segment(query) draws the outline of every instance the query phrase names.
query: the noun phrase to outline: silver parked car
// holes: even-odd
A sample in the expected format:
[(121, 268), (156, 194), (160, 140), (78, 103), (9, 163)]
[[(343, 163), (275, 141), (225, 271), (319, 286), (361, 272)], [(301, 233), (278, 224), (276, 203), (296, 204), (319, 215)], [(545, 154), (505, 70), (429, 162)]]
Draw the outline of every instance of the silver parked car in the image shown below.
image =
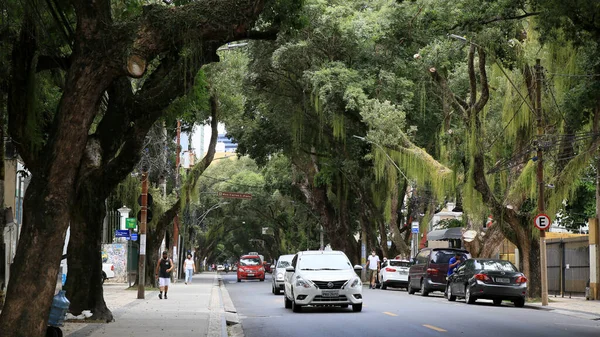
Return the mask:
[(294, 255), (283, 255), (279, 257), (275, 266), (272, 270), (272, 294), (279, 295), (284, 288), (284, 283), (285, 269), (290, 266)]

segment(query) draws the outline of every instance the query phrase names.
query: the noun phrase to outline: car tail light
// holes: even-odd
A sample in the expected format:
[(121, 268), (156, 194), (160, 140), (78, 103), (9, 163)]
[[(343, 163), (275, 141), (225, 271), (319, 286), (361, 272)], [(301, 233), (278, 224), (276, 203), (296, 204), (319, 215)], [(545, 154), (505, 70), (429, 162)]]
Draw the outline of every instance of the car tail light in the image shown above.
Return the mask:
[(527, 278), (523, 276), (519, 276), (516, 280), (515, 282), (518, 284), (526, 283), (527, 282)]
[(438, 273), (438, 269), (432, 268), (428, 268), (427, 270), (427, 274), (432, 275), (437, 275)]
[(114, 271), (114, 265), (111, 265), (111, 271)]
[(390, 272), (396, 272), (396, 269), (387, 267), (386, 269), (385, 267), (385, 271)]
[(474, 278), (480, 281), (487, 282), (488, 282), (492, 280), (485, 274), (476, 274), (475, 273)]

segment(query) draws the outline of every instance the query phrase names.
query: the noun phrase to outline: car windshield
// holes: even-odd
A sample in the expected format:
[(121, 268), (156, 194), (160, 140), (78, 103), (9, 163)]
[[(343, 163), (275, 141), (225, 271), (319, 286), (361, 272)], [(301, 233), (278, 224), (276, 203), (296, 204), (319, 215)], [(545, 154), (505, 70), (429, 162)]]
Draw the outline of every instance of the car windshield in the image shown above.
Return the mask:
[(241, 258), (240, 261), (240, 265), (243, 266), (258, 266), (262, 263), (261, 262), (260, 258), (256, 257), (249, 257), (245, 258)]
[(508, 261), (496, 260), (484, 260), (480, 261), (475, 261), (475, 269), (480, 270), (501, 271), (514, 272), (518, 271), (514, 265)]
[(291, 261), (281, 260), (279, 260), (277, 266), (277, 268), (286, 268), (291, 265)]
[(390, 266), (397, 267), (409, 267), (409, 262), (403, 261), (390, 261)]
[(349, 261), (345, 255), (327, 255), (305, 255), (300, 257), (298, 264), (301, 270), (345, 270), (352, 269), (352, 266)]
[[(439, 264), (448, 264), (450, 259), (455, 256), (456, 252), (457, 251), (445, 250), (441, 250), (439, 251), (435, 251), (435, 252), (432, 257), (432, 263)], [(462, 253), (462, 257), (463, 261), (467, 259), (468, 259), (467, 255)]]

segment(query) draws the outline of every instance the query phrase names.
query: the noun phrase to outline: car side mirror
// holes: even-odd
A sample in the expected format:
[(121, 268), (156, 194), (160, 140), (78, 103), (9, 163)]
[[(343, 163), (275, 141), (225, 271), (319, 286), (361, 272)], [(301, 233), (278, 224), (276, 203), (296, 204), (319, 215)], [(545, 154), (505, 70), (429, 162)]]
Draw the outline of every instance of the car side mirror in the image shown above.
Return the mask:
[(355, 271), (358, 272), (363, 270), (363, 267), (360, 265), (355, 265), (354, 268)]
[(295, 270), (296, 269), (292, 266), (289, 266), (285, 268), (286, 272), (294, 272)]

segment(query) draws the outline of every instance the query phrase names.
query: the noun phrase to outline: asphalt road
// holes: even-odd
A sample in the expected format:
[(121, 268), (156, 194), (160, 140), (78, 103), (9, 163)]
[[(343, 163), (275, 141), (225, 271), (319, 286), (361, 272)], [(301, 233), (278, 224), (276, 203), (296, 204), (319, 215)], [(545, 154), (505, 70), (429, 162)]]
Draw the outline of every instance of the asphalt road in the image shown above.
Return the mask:
[(456, 336), (467, 337), (500, 337), (535, 336), (546, 337), (555, 336), (600, 337), (600, 321), (580, 318), (533, 308), (516, 308), (509, 301), (498, 307), (494, 306), (491, 301), (480, 300), (474, 305), (466, 305), (463, 300), (448, 302), (441, 293), (434, 293), (422, 298), (418, 293), (409, 296), (406, 291), (393, 289), (384, 290), (363, 288), (364, 304), (362, 312), (354, 313), (351, 308), (317, 308), (303, 307), (301, 313), (294, 313), (289, 309), (285, 309), (283, 295), (272, 295), (270, 274), (264, 282), (254, 281), (243, 281), (237, 284), (235, 273), (223, 274), (224, 282), (238, 313), (246, 337), (328, 336), (335, 337), (359, 336), (363, 337), (378, 336), (423, 336), (446, 337)]

